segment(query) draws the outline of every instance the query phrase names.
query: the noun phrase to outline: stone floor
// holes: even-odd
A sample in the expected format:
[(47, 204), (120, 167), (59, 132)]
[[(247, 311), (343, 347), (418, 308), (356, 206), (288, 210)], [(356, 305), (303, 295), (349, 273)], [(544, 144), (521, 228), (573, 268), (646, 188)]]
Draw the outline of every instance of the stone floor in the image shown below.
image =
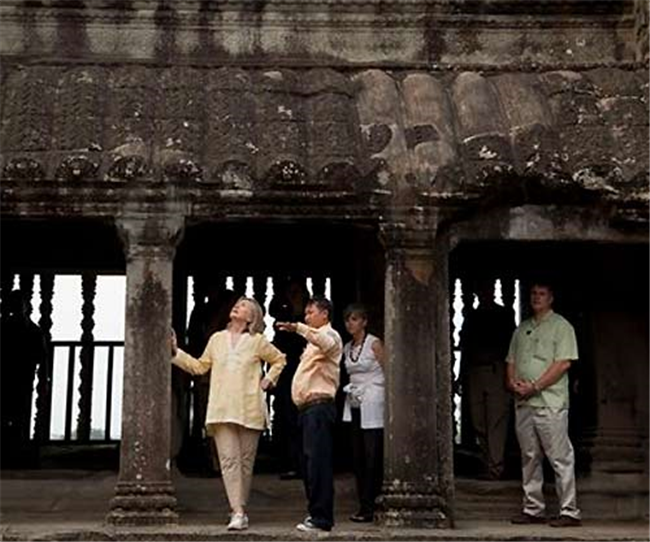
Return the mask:
[[(318, 535), (305, 535), (297, 532), (293, 526), (305, 516), (305, 504), (301, 481), (281, 481), (273, 474), (256, 475), (249, 511), (251, 526), (245, 533), (231, 533), (225, 530), (227, 506), (220, 478), (194, 478), (174, 475), (178, 501), (179, 525), (170, 527), (116, 529), (103, 524), (116, 479), (113, 471), (3, 471), (0, 488), (0, 540), (302, 540), (316, 538), (320, 540), (624, 540), (649, 540), (648, 521), (610, 521), (586, 519), (582, 528), (556, 529), (546, 526), (514, 526), (509, 523), (503, 509), (496, 505), (493, 514), (476, 515), (459, 513), (456, 528), (452, 530), (384, 529), (378, 526), (353, 524), (346, 519), (355, 509), (353, 482), (349, 475), (338, 476), (336, 482), (336, 511), (337, 525), (331, 533)], [(508, 509), (517, 509), (515, 501)], [(465, 492), (460, 483), (458, 493)]]

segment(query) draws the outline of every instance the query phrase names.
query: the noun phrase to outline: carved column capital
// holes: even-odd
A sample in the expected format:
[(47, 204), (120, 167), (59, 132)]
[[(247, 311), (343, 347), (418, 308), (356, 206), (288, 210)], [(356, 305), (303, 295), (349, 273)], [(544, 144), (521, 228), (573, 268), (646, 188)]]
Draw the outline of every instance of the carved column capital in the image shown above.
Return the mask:
[(421, 209), (417, 209), (410, 215), (400, 220), (393, 220), (387, 221), (380, 225), (380, 238), (386, 250), (386, 259), (389, 267), (408, 270), (419, 283), (428, 284), (433, 272), (434, 250), (437, 233), (437, 225), (435, 217)]
[(181, 241), (184, 230), (184, 217), (180, 215), (167, 215), (157, 216), (133, 214), (117, 218), (116, 223), (119, 235), (123, 243), (125, 256), (127, 261), (139, 258), (160, 259), (172, 259), (175, 253), (176, 248)]
[(380, 224), (380, 238), (387, 251), (404, 250), (412, 251), (431, 250), (437, 235), (438, 220), (437, 211), (421, 207), (414, 207), (395, 217), (391, 218)]

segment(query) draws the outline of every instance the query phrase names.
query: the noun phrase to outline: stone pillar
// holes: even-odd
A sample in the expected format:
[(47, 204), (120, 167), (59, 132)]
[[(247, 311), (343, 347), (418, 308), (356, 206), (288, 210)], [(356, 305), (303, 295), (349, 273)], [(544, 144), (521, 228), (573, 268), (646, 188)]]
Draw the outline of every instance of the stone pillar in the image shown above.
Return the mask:
[(453, 459), (448, 308), (447, 251), (439, 249), (434, 229), (425, 226), (411, 227), (393, 223), (381, 226), (386, 251), (385, 318), (385, 340), (387, 356), (385, 368), (387, 378), (384, 482), (382, 491), (380, 520), (387, 526), (405, 526), (435, 528), (453, 527)]
[(170, 475), (170, 417), (171, 413), (170, 382), (171, 371), (169, 342), (171, 321), (172, 273), (174, 252), (182, 230), (182, 220), (174, 217), (128, 216), (119, 219), (117, 224), (125, 245), (127, 273), (122, 434), (119, 476), (107, 521), (116, 525), (147, 525), (176, 523), (178, 518), (175, 511), (176, 501)]

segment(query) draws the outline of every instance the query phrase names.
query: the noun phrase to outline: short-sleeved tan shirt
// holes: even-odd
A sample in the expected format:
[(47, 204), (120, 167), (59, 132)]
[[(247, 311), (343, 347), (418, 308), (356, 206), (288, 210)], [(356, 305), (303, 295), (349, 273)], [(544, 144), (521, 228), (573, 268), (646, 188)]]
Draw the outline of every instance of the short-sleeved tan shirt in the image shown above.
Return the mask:
[[(511, 340), (507, 359), (507, 363), (515, 363), (515, 374), (516, 378), (528, 381), (537, 380), (553, 362), (564, 360), (574, 360), (578, 359), (577, 343), (574, 328), (566, 319), (551, 310), (539, 323), (533, 318), (528, 319), (521, 323), (515, 331)], [(547, 407), (561, 409), (568, 408), (569, 402), (568, 374), (566, 372), (557, 382), (524, 401), (527, 405), (535, 407)]]

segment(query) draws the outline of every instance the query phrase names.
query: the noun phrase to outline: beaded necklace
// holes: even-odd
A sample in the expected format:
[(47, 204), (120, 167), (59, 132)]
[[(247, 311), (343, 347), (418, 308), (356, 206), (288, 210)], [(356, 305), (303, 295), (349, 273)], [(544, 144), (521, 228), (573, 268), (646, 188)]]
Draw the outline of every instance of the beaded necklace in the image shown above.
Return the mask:
[(359, 346), (358, 351), (356, 356), (355, 358), (354, 354), (355, 347), (353, 343), (350, 348), (349, 358), (352, 363), (356, 363), (359, 359), (361, 355), (367, 336), (366, 332), (364, 335), (362, 342)]

